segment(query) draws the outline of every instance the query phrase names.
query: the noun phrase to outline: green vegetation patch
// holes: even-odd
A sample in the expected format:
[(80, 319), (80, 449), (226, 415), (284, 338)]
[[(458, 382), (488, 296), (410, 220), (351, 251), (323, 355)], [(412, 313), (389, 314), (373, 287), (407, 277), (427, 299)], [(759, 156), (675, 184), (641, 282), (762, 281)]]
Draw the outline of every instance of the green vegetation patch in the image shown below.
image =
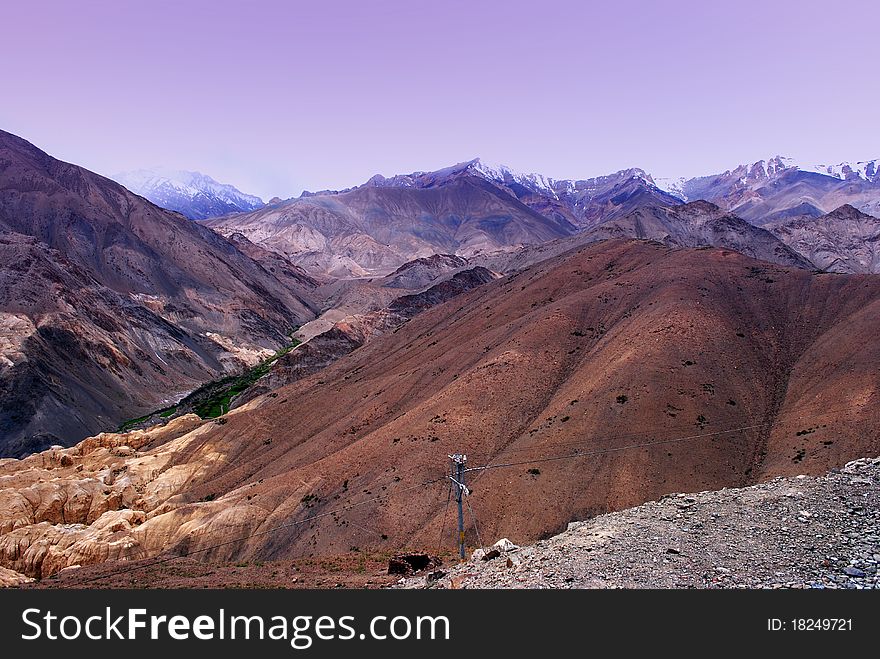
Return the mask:
[(220, 417), (229, 411), (232, 400), (252, 386), (255, 382), (268, 373), (274, 363), (301, 343), (291, 337), (291, 342), (276, 352), (270, 357), (239, 375), (228, 376), (205, 384), (188, 395), (176, 405), (159, 409), (141, 417), (128, 420), (119, 426), (119, 432), (124, 432), (141, 426), (156, 417), (166, 419), (174, 416), (179, 412), (185, 413), (191, 410), (203, 419)]
[(203, 386), (185, 398), (180, 404), (193, 403), (193, 412), (202, 418), (215, 418), (221, 416), (229, 411), (232, 400), (252, 386), (255, 382), (268, 373), (274, 363), (284, 355), (288, 353), (301, 342), (293, 338), (291, 343), (279, 350), (273, 355), (240, 375), (226, 377)]

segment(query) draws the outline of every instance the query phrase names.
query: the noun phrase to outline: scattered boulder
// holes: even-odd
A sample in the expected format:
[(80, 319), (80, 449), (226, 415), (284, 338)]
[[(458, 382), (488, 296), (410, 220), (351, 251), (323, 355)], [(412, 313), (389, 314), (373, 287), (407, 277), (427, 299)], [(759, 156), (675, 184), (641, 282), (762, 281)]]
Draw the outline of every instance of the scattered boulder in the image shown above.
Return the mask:
[(432, 569), (439, 566), (441, 562), (439, 558), (430, 556), (429, 554), (401, 554), (391, 558), (389, 561), (388, 574), (397, 574), (405, 576), (409, 576), (427, 569)]
[(493, 548), (501, 552), (508, 552), (513, 551), (519, 548), (519, 547), (507, 538), (502, 538), (496, 542), (493, 546)]

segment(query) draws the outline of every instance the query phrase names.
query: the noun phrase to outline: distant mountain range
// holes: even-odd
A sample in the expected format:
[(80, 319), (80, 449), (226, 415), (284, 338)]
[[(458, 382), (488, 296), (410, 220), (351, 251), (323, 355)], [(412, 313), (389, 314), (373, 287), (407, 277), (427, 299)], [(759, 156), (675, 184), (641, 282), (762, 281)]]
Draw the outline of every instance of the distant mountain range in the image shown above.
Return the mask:
[(508, 169), (488, 167), (477, 159), (433, 172), (419, 172), (387, 178), (377, 175), (358, 188), (312, 193), (251, 212), (206, 221), (207, 225), (226, 235), (239, 231), (253, 241), (283, 254), (309, 271), (343, 276), (384, 274), (408, 261), (436, 253), (448, 253), (467, 256), (537, 244), (564, 237), (648, 205), (666, 206), (680, 204), (681, 200), (659, 189), (645, 172), (635, 168), (603, 177), (574, 181), (558, 181), (534, 175), (518, 175)]
[[(549, 249), (555, 253), (567, 244), (594, 241), (600, 236), (648, 238), (680, 246), (722, 246), (782, 264), (812, 267), (810, 260), (788, 241), (792, 233), (780, 230), (782, 221), (822, 217), (846, 204), (863, 213), (880, 212), (880, 181), (876, 161), (804, 168), (778, 156), (715, 175), (677, 181), (656, 180), (642, 169), (632, 168), (601, 177), (579, 180), (555, 180), (539, 174), (524, 174), (476, 159), (439, 170), (386, 177), (377, 174), (361, 186), (339, 191), (306, 192), (302, 196), (250, 212), (209, 220), (205, 224), (226, 235), (239, 233), (256, 243), (279, 253), (314, 274), (348, 277), (382, 275), (410, 260), (438, 253), (455, 254), (488, 263), (526, 262)], [(870, 258), (851, 256), (854, 244), (840, 245), (835, 268), (874, 272), (877, 267)], [(709, 201), (710, 205), (693, 205), (683, 213), (661, 211), (692, 201)], [(778, 234), (754, 230), (751, 226), (777, 225)], [(803, 227), (798, 234), (801, 247), (807, 243)], [(632, 214), (650, 208), (641, 218)], [(846, 231), (831, 232), (841, 238)]]
[(385, 275), (409, 260), (438, 253), (466, 255), (546, 241), (574, 234), (579, 228), (563, 216), (542, 214), (483, 176), (463, 166), (435, 173), (432, 179), (405, 185), (379, 185), (375, 178), (369, 183), (350, 190), (307, 195), (251, 212), (205, 221), (206, 225), (225, 235), (239, 231), (250, 240), (283, 254), (311, 272), (343, 276)]
[(243, 193), (232, 185), (220, 183), (208, 176), (199, 172), (154, 168), (129, 171), (115, 174), (111, 178), (135, 193), (144, 197), (162, 208), (179, 212), (190, 219), (204, 219), (239, 212), (251, 211), (264, 206), (263, 201), (259, 197)]
[(808, 216), (819, 217), (845, 204), (849, 204), (863, 212), (874, 215), (880, 214), (880, 160), (875, 160), (833, 165), (803, 165), (790, 158), (777, 156), (772, 158), (738, 166), (723, 173), (687, 179), (666, 179), (658, 181), (659, 186), (683, 201), (701, 199), (713, 202), (753, 223), (761, 225), (790, 217)]

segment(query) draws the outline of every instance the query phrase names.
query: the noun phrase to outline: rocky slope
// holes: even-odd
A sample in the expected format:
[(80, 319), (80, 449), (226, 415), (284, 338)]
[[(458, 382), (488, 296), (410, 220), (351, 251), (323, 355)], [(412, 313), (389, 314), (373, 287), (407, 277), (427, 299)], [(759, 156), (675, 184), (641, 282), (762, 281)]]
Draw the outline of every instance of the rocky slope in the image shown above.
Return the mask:
[(756, 227), (711, 203), (703, 201), (696, 201), (684, 205), (666, 208), (656, 207), (641, 208), (619, 219), (607, 221), (587, 233), (584, 238), (590, 240), (617, 238), (634, 238), (658, 241), (671, 246), (686, 247), (704, 247), (711, 246), (734, 250), (750, 257), (776, 264), (811, 269), (815, 266), (811, 262), (767, 230)]
[(287, 341), (289, 330), (315, 316), (314, 283), (291, 272), (275, 274), (217, 234), (172, 212), (164, 211), (109, 180), (78, 167), (54, 159), (22, 139), (0, 131), (0, 231), (3, 235), (0, 311), (3, 315), (3, 356), (0, 374), (0, 456), (27, 449), (35, 450), (56, 443), (68, 444), (157, 406), (163, 399), (210, 377), (252, 363)]
[(416, 259), (401, 266), (381, 280), (382, 285), (389, 287), (416, 291), (432, 284), (447, 273), (463, 269), (468, 265), (468, 260), (454, 255), (442, 254), (436, 254), (429, 257)]
[(830, 272), (849, 273), (880, 273), (880, 219), (861, 212), (849, 205), (845, 205), (819, 218), (805, 216), (776, 221), (766, 227), (793, 249), (809, 258), (816, 266)]
[(629, 238), (657, 241), (672, 247), (715, 247), (734, 250), (751, 257), (776, 264), (808, 269), (815, 268), (814, 264), (768, 230), (754, 226), (709, 202), (697, 201), (675, 206), (646, 206), (635, 210), (622, 217), (605, 221), (594, 228), (570, 237), (522, 248), (501, 250), (472, 257), (472, 261), (502, 272), (512, 272), (547, 259), (601, 240)]
[(565, 532), (524, 548), (503, 542), (499, 557), (481, 561), (482, 551), (475, 552), (474, 560), (448, 569), (442, 578), (428, 580), (423, 576), (406, 580), (403, 587), (482, 588), (880, 588), (880, 458), (856, 460), (819, 478), (802, 476), (775, 479), (747, 488), (673, 495), (630, 509), (570, 524)]
[[(316, 335), (295, 349), (279, 358), (270, 371), (234, 401), (237, 406), (316, 373), (372, 340), (387, 333), (393, 332), (418, 314), (484, 284), (491, 282), (499, 276), (484, 268), (478, 267), (460, 270), (421, 292), (400, 296), (383, 309), (348, 315), (338, 321), (329, 329)], [(411, 268), (404, 268), (403, 272), (397, 271), (387, 278), (392, 284), (405, 280), (413, 284)], [(412, 262), (422, 275), (424, 263)], [(457, 265), (460, 261), (455, 261), (450, 265)], [(437, 273), (432, 267), (430, 272)]]
[(232, 213), (256, 210), (264, 205), (259, 197), (243, 193), (232, 185), (219, 183), (211, 177), (198, 172), (153, 168), (118, 173), (111, 178), (136, 194), (140, 195), (162, 208), (178, 212), (191, 219), (203, 219), (225, 215)]
[(101, 434), (68, 449), (56, 448), (19, 460), (0, 460), (0, 562), (8, 569), (33, 577), (47, 577), (67, 567), (147, 554), (151, 545), (155, 551), (175, 533), (188, 534), (188, 529), (146, 523), (155, 514), (193, 479), (221, 458), (204, 440), (205, 423), (194, 416), (187, 416), (150, 431), (135, 431), (123, 435)]
[(0, 454), (19, 456), (61, 442), (71, 443), (103, 428), (114, 428), (133, 411), (132, 401), (150, 400), (153, 396), (189, 390), (223, 369), (221, 351), (206, 337), (189, 335), (148, 308), (99, 284), (89, 273), (36, 239), (18, 234), (0, 233), (0, 430)]
[[(0, 464), (9, 501), (0, 517), (8, 531), (0, 537), (0, 565), (30, 576), (49, 574), (71, 564), (207, 550), (193, 557), (211, 561), (270, 560), (344, 553), (355, 547), (377, 551), (435, 547), (443, 519), (449, 452), (467, 452), (472, 465), (511, 464), (469, 476), (482, 537), (511, 537), (524, 543), (561, 531), (568, 522), (634, 506), (672, 492), (691, 492), (749, 485), (780, 475), (817, 474), (859, 456), (880, 454), (877, 436), (880, 284), (873, 276), (823, 274), (771, 265), (723, 249), (676, 249), (642, 241), (604, 241), (477, 287), (431, 309), (321, 370), (206, 423), (182, 417), (163, 430), (99, 437), (100, 453), (78, 446)], [(76, 510), (41, 518), (31, 487), (52, 489), (85, 488), (90, 496), (57, 495), (60, 501), (78, 502)], [(467, 544), (478, 544), (469, 530)]]

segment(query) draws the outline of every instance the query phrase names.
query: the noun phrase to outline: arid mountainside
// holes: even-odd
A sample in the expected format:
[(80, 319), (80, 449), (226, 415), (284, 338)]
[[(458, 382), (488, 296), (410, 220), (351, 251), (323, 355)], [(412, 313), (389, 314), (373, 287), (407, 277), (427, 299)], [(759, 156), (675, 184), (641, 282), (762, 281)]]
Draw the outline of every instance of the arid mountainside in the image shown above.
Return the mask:
[(647, 206), (639, 208), (622, 217), (605, 221), (596, 227), (573, 236), (537, 245), (499, 251), (475, 256), (471, 260), (502, 272), (511, 272), (582, 246), (602, 240), (631, 238), (656, 241), (672, 247), (716, 247), (734, 250), (751, 257), (780, 265), (811, 269), (816, 266), (769, 231), (751, 224), (709, 202), (695, 201), (675, 206)]
[(856, 457), (880, 453), (878, 425), (880, 282), (873, 276), (825, 274), (768, 264), (724, 249), (674, 249), (652, 242), (611, 240), (575, 250), (478, 287), (422, 313), (315, 374), (256, 399), (213, 422), (184, 417), (149, 431), (103, 436), (71, 448), (0, 463), (0, 565), (30, 576), (47, 576), (69, 565), (213, 548), (193, 556), (214, 561), (285, 558), (369, 548), (435, 548), (444, 514), (449, 452), (465, 452), (471, 466), (500, 465), (468, 474), (471, 504), (484, 538), (511, 537), (522, 543), (560, 531), (568, 522), (635, 505), (670, 492), (689, 492), (750, 484), (778, 475), (823, 472)]
[(33, 236), (91, 273), (97, 281), (118, 293), (138, 298), (186, 329), (199, 332), (225, 330), (238, 341), (265, 344), (283, 339), (285, 326), (313, 317), (313, 313), (307, 304), (253, 260), (217, 234), (175, 213), (162, 210), (112, 181), (74, 165), (58, 161), (18, 137), (0, 131), (0, 229)]
[[(497, 275), (482, 266), (460, 270), (423, 291), (398, 297), (384, 308), (372, 311), (347, 315), (327, 330), (318, 334), (277, 360), (270, 371), (233, 402), (235, 407), (259, 396), (278, 389), (315, 373), (379, 336), (394, 331), (420, 313), (495, 279)], [(412, 274), (411, 269), (403, 267), (403, 272), (398, 271), (388, 278), (395, 283), (404, 275)], [(415, 268), (422, 269), (425, 264), (413, 262)]]
[(158, 208), (115, 183), (79, 167), (56, 160), (18, 137), (0, 131), (0, 282), (0, 311), (3, 315), (2, 363), (0, 367), (0, 456), (74, 442), (157, 406), (160, 402), (220, 373), (236, 370), (285, 344), (292, 328), (315, 317), (314, 281), (291, 266), (286, 269), (268, 262), (266, 267), (217, 234), (176, 214)]
[(507, 246), (542, 242), (574, 233), (576, 227), (563, 220), (549, 219), (521, 203), (514, 197), (480, 177), (465, 175), (433, 188), (385, 187), (363, 186), (346, 191), (305, 196), (253, 212), (205, 221), (206, 225), (225, 235), (238, 231), (257, 244), (282, 254), (311, 273), (345, 276), (385, 275), (410, 260), (438, 253), (466, 255)]
[(102, 428), (113, 428), (132, 411), (134, 402), (187, 391), (223, 369), (220, 353), (209, 339), (188, 334), (144, 306), (99, 284), (89, 273), (36, 239), (18, 234), (0, 233), (0, 399), (0, 450), (2, 454), (18, 456), (59, 443), (72, 443)]
[(410, 261), (401, 266), (381, 280), (382, 285), (392, 288), (412, 290), (417, 290), (435, 283), (437, 279), (447, 273), (459, 270), (468, 266), (468, 261), (462, 257), (446, 254), (436, 254), (431, 256)]
[(861, 212), (849, 205), (845, 205), (819, 218), (805, 216), (773, 222), (765, 227), (793, 249), (809, 258), (817, 267), (831, 272), (846, 273), (880, 273), (880, 219)]
[(608, 221), (588, 232), (585, 237), (594, 240), (616, 238), (632, 238), (654, 240), (671, 246), (688, 247), (714, 246), (733, 250), (754, 258), (772, 263), (803, 268), (812, 268), (813, 264), (767, 230), (756, 227), (711, 203), (703, 201), (696, 201), (684, 205), (664, 208), (652, 207), (638, 209), (622, 218)]

